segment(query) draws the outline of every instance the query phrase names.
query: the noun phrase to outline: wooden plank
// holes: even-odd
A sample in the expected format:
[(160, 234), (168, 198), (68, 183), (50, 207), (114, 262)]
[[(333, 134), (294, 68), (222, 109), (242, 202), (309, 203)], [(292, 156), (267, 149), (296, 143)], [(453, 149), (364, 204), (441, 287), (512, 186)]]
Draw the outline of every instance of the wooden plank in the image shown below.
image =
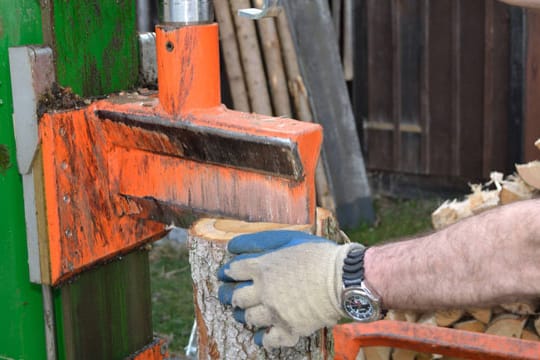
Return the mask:
[(450, 58), (451, 60), (450, 67), (451, 71), (450, 92), (451, 104), (450, 113), (452, 142), (450, 144), (450, 157), (451, 164), (450, 173), (455, 176), (458, 176), (461, 163), (460, 151), (461, 119), (461, 98), (460, 94), (461, 76), (461, 39), (461, 10), (462, 0), (455, 0), (451, 2), (450, 10), (451, 28)]
[[(420, 64), (421, 54), (422, 32), (420, 0), (411, 0), (404, 2), (398, 2), (399, 12), (399, 46), (398, 53), (400, 63), (399, 74), (397, 74), (400, 78), (400, 113), (399, 119), (400, 125), (397, 129), (400, 131), (399, 140), (399, 171), (410, 173), (419, 173), (422, 168), (421, 156), (422, 128), (420, 124)], [(418, 128), (420, 132), (414, 132), (402, 133), (405, 128)]]
[(525, 10), (518, 7), (509, 7), (510, 15), (510, 78), (509, 101), (508, 134), (508, 157), (507, 161), (513, 164), (523, 162), (523, 130), (524, 114), (525, 108), (524, 104), (525, 44)]
[(477, 179), (481, 177), (483, 155), (479, 147), (483, 138), (484, 87), (485, 71), (484, 65), (485, 53), (484, 36), (485, 28), (484, 24), (485, 12), (485, 6), (483, 1), (471, 1), (461, 0), (459, 8), (460, 29), (455, 40), (460, 44), (454, 59), (460, 64), (456, 66), (457, 96), (458, 97), (455, 112), (456, 130), (454, 168), (452, 173), (467, 179)]
[(540, 66), (540, 10), (527, 9), (527, 55), (526, 64), (525, 97), (525, 117), (524, 132), (523, 136), (524, 140), (524, 161), (531, 161), (539, 158), (538, 148), (534, 147), (534, 143), (540, 136), (540, 103), (538, 100), (538, 94), (540, 94), (540, 73), (538, 69)]
[(352, 86), (351, 94), (357, 129), (363, 151), (367, 155), (366, 162), (369, 167), (369, 157), (366, 153), (367, 148), (366, 143), (365, 129), (363, 127), (364, 122), (367, 122), (368, 118), (368, 62), (367, 39), (367, 15), (366, 0), (357, 0), (353, 2), (354, 19), (354, 48), (355, 52), (353, 57), (354, 63), (354, 76)]
[(399, 131), (399, 126), (402, 119), (402, 80), (401, 76), (402, 64), (402, 55), (401, 22), (402, 8), (400, 5), (401, 2), (391, 1), (390, 13), (391, 17), (391, 23), (392, 65), (392, 119), (394, 124), (393, 139), (393, 163), (394, 169), (401, 169), (401, 135)]
[(451, 114), (452, 108), (448, 89), (452, 81), (451, 69), (452, 63), (452, 17), (448, 15), (452, 13), (452, 7), (453, 1), (431, 1), (429, 5), (429, 41), (427, 45), (429, 53), (429, 109), (430, 123), (429, 142), (430, 146), (429, 167), (431, 175), (450, 175), (452, 170), (451, 144), (454, 140)]
[(430, 0), (422, 0), (420, 7), (420, 14), (422, 26), (422, 41), (423, 45), (420, 60), (420, 108), (419, 110), (420, 124), (423, 130), (424, 134), (421, 141), (421, 159), (423, 174), (430, 174), (430, 130), (431, 126), (430, 107), (430, 89), (429, 85), (430, 53), (428, 44), (430, 43)]
[(149, 267), (147, 251), (137, 251), (126, 256), (122, 260), (113, 262), (107, 265), (82, 274), (74, 283), (67, 284), (59, 290), (62, 303), (61, 313), (56, 315), (63, 319), (61, 333), (65, 348), (65, 359), (89, 360), (98, 359), (118, 359), (123, 358), (151, 343), (153, 339), (151, 311), (151, 297)]
[(508, 130), (510, 123), (509, 119), (510, 73), (510, 36), (509, 7), (501, 2), (493, 0), (485, 0), (485, 34), (486, 40), (484, 74), (484, 127), (483, 138), (484, 142), (483, 159), (483, 171), (481, 175), (487, 178), (490, 172), (495, 170), (505, 173), (513, 172), (514, 162), (509, 160), (509, 152), (505, 150), (510, 148)]
[[(394, 90), (392, 86), (393, 79), (391, 1), (366, 0), (367, 42), (367, 91), (366, 95), (367, 101), (367, 118), (369, 122), (393, 122), (393, 98)], [(382, 133), (374, 131), (366, 130), (368, 164), (369, 168), (385, 170), (395, 170), (395, 151), (393, 134)]]
[(324, 148), (328, 166), (327, 173), (331, 174), (330, 181), (336, 203), (336, 212), (341, 225), (345, 227), (356, 226), (360, 221), (373, 222), (374, 216), (371, 195), (365, 169), (347, 88), (343, 78), (341, 67), (335, 65), (339, 63), (339, 54), (327, 1), (320, 0), (314, 1), (300, 0), (283, 4), (291, 25), (291, 31), (299, 55), (300, 67), (311, 101), (314, 118), (323, 126), (325, 134)]

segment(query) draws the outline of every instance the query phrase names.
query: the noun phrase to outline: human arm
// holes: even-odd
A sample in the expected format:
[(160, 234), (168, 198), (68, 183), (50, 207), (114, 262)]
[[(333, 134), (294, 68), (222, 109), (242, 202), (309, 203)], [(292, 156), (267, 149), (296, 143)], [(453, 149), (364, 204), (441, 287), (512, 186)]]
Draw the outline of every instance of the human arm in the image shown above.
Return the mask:
[(381, 296), (385, 307), (395, 309), (415, 309), (422, 310), (438, 308), (452, 308), (498, 304), (518, 299), (524, 299), (540, 295), (540, 200), (529, 200), (502, 206), (463, 220), (438, 232), (418, 238), (369, 248), (365, 255), (365, 273), (367, 281)]
[[(366, 251), (364, 261), (365, 279), (371, 289), (380, 294), (384, 308), (425, 310), (436, 308), (452, 308), (500, 303), (540, 295), (540, 200), (531, 200), (503, 206), (459, 222), (439, 232), (410, 240), (373, 247)], [(344, 312), (340, 309), (343, 261), (348, 245), (339, 246), (325, 242), (302, 242), (302, 238), (289, 232), (290, 240), (277, 233), (254, 234), (231, 241), (233, 253), (240, 254), (220, 271), (220, 278), (227, 281), (220, 291), (220, 301), (236, 306), (235, 314), (238, 320), (265, 330), (259, 332), (256, 340), (268, 347), (289, 346), (300, 336), (308, 335), (320, 327), (333, 325)], [(265, 315), (245, 316), (254, 307)]]

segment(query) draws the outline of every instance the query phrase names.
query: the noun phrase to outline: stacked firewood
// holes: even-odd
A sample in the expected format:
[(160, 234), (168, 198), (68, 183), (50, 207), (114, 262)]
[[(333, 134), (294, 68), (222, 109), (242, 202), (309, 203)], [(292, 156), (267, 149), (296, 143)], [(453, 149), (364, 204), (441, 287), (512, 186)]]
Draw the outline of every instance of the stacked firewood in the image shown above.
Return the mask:
[[(518, 338), (525, 340), (531, 340), (540, 341), (540, 298), (536, 301), (525, 301), (509, 304), (504, 304), (491, 308), (483, 308), (459, 309), (422, 313), (390, 310), (385, 319), (411, 322), (443, 327), (450, 327), (455, 329)], [(497, 206), (506, 204), (516, 201), (534, 198), (540, 194), (540, 161), (533, 161), (526, 164), (516, 165), (516, 173), (505, 177), (500, 173), (495, 172), (491, 173), (491, 180), (484, 184), (471, 185), (471, 193), (462, 200), (448, 200), (432, 213), (432, 222), (435, 229), (440, 229), (465, 218)], [(363, 348), (358, 358), (369, 360), (389, 359), (396, 360), (445, 359), (441, 355), (425, 354), (403, 349), (394, 349), (386, 347)], [(535, 144), (540, 150), (540, 139)]]

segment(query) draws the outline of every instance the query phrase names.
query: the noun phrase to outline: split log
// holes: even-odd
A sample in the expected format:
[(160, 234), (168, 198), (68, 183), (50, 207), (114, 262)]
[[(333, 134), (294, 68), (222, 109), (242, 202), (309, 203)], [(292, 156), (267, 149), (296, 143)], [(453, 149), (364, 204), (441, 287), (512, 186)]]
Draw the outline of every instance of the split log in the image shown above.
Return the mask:
[(487, 334), (511, 337), (520, 338), (527, 318), (515, 315), (509, 314), (502, 314), (496, 318), (490, 323), (485, 332)]
[(536, 189), (540, 189), (540, 161), (533, 161), (526, 164), (519, 164), (515, 166), (521, 178), (529, 185)]
[(392, 353), (392, 360), (415, 360), (418, 354), (418, 352), (411, 350), (396, 348)]
[(531, 330), (527, 329), (523, 329), (521, 337), (522, 340), (539, 341), (540, 341), (540, 337), (537, 334), (537, 333)]
[[(249, 97), (252, 111), (259, 114), (271, 116), (272, 110), (261, 53), (257, 37), (254, 21), (236, 15), (232, 17), (235, 25), (242, 63)], [(241, 9), (250, 8), (251, 4), (249, 0), (230, 0), (232, 13), (235, 14)]]
[(391, 358), (391, 354), (392, 348), (379, 346), (373, 346), (371, 347), (366, 347), (362, 349), (363, 353), (363, 356), (365, 360), (390, 360)]
[(475, 319), (483, 323), (483, 324), (487, 324), (490, 322), (492, 315), (492, 310), (488, 308), (469, 308), (471, 309), (467, 309), (467, 312)]
[(535, 315), (539, 304), (538, 300), (531, 300), (525, 301), (523, 301), (506, 304), (499, 305), (505, 310), (513, 314), (520, 315)]
[(481, 333), (485, 332), (486, 328), (486, 324), (485, 324), (478, 320), (474, 319), (470, 320), (468, 320), (456, 323), (452, 326), (454, 329), (468, 331)]
[(455, 309), (457, 310), (450, 310), (440, 311), (436, 312), (435, 317), (435, 321), (438, 326), (446, 327), (451, 325), (460, 320), (463, 315), (466, 311), (459, 309)]
[(325, 359), (331, 346), (331, 341), (325, 329), (309, 337), (301, 339), (295, 347), (280, 349), (272, 352), (268, 352), (254, 344), (253, 337), (253, 332), (234, 320), (231, 307), (225, 307), (219, 303), (217, 296), (218, 289), (220, 284), (216, 276), (218, 268), (229, 260), (230, 256), (226, 250), (227, 242), (237, 235), (267, 230), (275, 230), (280, 229), (304, 231), (309, 234), (313, 228), (309, 225), (287, 225), (271, 223), (250, 223), (234, 220), (212, 219), (201, 219), (193, 225), (189, 232), (190, 263), (191, 263), (196, 318), (198, 329), (198, 339), (199, 359)]
[(236, 110), (246, 112), (250, 112), (250, 108), (246, 86), (240, 58), (240, 53), (236, 36), (234, 23), (232, 18), (231, 11), (229, 4), (229, 0), (214, 0), (213, 2), (217, 20), (219, 23), (219, 29), (222, 54), (234, 108)]
[(540, 139), (537, 139), (534, 144), (540, 151)]

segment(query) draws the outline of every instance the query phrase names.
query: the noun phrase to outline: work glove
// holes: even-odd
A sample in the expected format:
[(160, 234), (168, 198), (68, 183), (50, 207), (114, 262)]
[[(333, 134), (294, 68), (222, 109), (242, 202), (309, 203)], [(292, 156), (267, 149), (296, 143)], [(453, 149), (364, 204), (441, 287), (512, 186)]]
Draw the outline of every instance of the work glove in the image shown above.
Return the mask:
[(257, 344), (268, 349), (285, 346), (294, 346), (301, 336), (308, 336), (322, 327), (335, 325), (345, 314), (341, 309), (342, 273), (343, 261), (351, 247), (363, 247), (358, 244), (339, 245), (322, 238), (297, 231), (267, 231), (237, 236), (229, 242), (228, 249), (235, 257), (219, 269), (218, 278), (224, 282), (217, 293), (222, 304), (234, 306), (234, 316), (237, 321), (259, 329), (255, 334), (254, 339)]

